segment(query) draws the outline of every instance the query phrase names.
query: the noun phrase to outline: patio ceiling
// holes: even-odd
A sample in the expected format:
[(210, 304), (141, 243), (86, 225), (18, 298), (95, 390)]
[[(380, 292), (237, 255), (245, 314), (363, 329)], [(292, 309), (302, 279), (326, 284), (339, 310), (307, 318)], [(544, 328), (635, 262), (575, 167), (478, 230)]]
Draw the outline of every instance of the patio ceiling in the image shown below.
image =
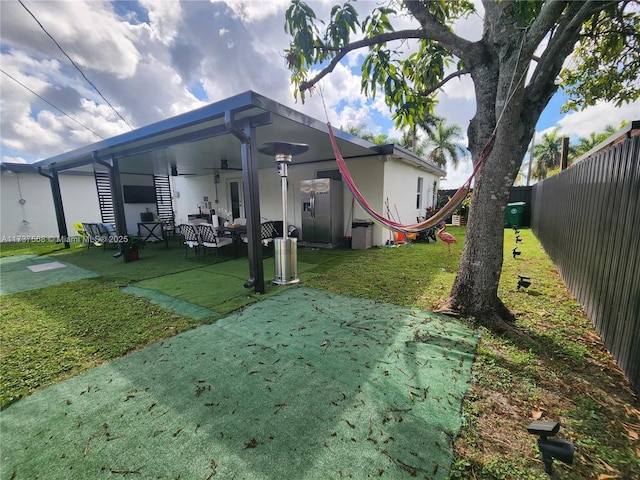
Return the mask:
[[(249, 91), (190, 112), (93, 144), (34, 163), (36, 167), (51, 168), (56, 170), (91, 171), (95, 160), (107, 161), (114, 157), (120, 161), (120, 173), (170, 175), (173, 166), (179, 175), (208, 175), (221, 170), (221, 160), (226, 160), (229, 169), (241, 169), (241, 145), (237, 137), (228, 130), (225, 120), (232, 121), (234, 126), (241, 129), (250, 123), (256, 126), (256, 145), (271, 141), (283, 141), (310, 144), (310, 149), (294, 159), (294, 164), (334, 159), (328, 136), (326, 123), (316, 120), (254, 92)], [(382, 153), (381, 147), (341, 131), (335, 130), (339, 148), (345, 158), (350, 158)], [(274, 158), (260, 154), (258, 158), (258, 168), (274, 168)]]

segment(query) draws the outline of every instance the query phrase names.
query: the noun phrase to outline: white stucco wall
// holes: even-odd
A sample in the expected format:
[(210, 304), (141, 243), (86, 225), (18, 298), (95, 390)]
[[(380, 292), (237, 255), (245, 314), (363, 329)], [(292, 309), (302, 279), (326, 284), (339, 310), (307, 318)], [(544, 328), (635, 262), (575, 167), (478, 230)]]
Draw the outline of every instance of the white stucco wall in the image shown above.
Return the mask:
[[(385, 197), (388, 197), (391, 209), (396, 221), (406, 224), (415, 223), (418, 216), (423, 216), (427, 207), (433, 206), (433, 184), (435, 177), (420, 169), (410, 164), (396, 161), (385, 163), (384, 185)], [(419, 208), (417, 205), (417, 189), (419, 176), (423, 179), (421, 200)]]
[[(213, 176), (201, 177), (180, 176), (172, 178), (175, 190), (179, 192), (179, 197), (173, 199), (176, 212), (176, 220), (179, 224), (187, 220), (188, 214), (197, 212), (203, 196), (208, 195), (213, 203), (215, 196), (212, 192)], [(382, 201), (384, 165), (381, 156), (349, 160), (348, 165), (358, 187), (365, 197), (371, 201), (375, 209), (382, 212), (384, 205)], [(317, 172), (337, 169), (336, 163), (332, 161), (296, 165), (295, 162), (288, 167), (288, 224), (301, 228), (301, 202), (299, 185), (301, 180), (317, 178)], [(275, 168), (269, 169), (260, 169), (259, 175), (261, 220), (282, 220), (282, 207), (281, 180)], [(343, 189), (343, 218), (345, 235), (351, 235), (350, 219), (368, 218), (361, 208), (355, 203), (353, 215), (351, 215), (352, 196), (345, 184)], [(238, 172), (221, 173), (218, 188), (218, 208), (229, 209), (228, 181), (232, 178), (238, 178)], [(383, 245), (388, 237), (387, 231), (378, 225), (373, 225), (373, 245)]]
[[(4, 171), (0, 176), (0, 224), (2, 241), (12, 241), (12, 237), (21, 236), (58, 237), (58, 231), (49, 179), (35, 173), (17, 173)], [(67, 229), (70, 236), (76, 235), (73, 226), (73, 222), (100, 222), (100, 213), (94, 177), (81, 175), (67, 175), (60, 173), (59, 178), (64, 207)], [(19, 203), (21, 198), (25, 200), (23, 204)]]
[[(348, 166), (358, 189), (376, 211), (387, 216), (385, 200), (388, 199), (392, 215), (397, 219), (398, 215), (403, 223), (415, 223), (417, 216), (424, 215), (425, 209), (433, 204), (433, 183), (436, 177), (411, 164), (394, 160), (387, 161), (385, 156), (374, 156), (348, 160)], [(214, 205), (215, 193), (212, 175), (204, 177), (192, 177), (188, 176), (172, 177), (175, 190), (179, 192), (179, 197), (173, 199), (176, 212), (176, 222), (181, 223), (187, 221), (188, 214), (197, 213), (204, 196), (208, 196)], [(337, 170), (337, 165), (332, 161), (296, 165), (295, 162), (288, 167), (288, 223), (301, 229), (301, 205), (299, 185), (301, 180), (317, 178), (318, 171)], [(275, 168), (259, 170), (261, 220), (282, 220), (281, 189), (281, 180)], [(344, 201), (343, 214), (345, 235), (351, 235), (350, 219), (370, 219), (357, 202), (351, 215), (352, 196), (345, 184), (343, 194)], [(228, 181), (232, 178), (239, 179), (238, 172), (220, 173), (220, 182), (217, 186), (218, 192), (218, 200), (217, 211), (221, 208), (229, 210)], [(389, 230), (374, 223), (372, 232), (373, 246), (383, 246), (391, 237)], [(417, 177), (423, 177), (422, 208), (416, 208), (417, 185)]]
[[(414, 223), (417, 216), (424, 214), (424, 209), (432, 204), (434, 176), (410, 164), (394, 160), (385, 162), (385, 157), (374, 156), (348, 160), (348, 165), (357, 187), (374, 209), (386, 216), (385, 201), (388, 197), (392, 214), (404, 223)], [(0, 205), (2, 236), (5, 241), (16, 235), (38, 235), (56, 237), (58, 233), (49, 180), (35, 173), (22, 173), (2, 172)], [(214, 175), (170, 177), (176, 223), (186, 222), (189, 214), (198, 213), (198, 207), (203, 205), (203, 197), (208, 197), (214, 209), (230, 209), (228, 186), (230, 179), (242, 180), (240, 171), (220, 172), (220, 183), (214, 184)], [(59, 173), (68, 232), (74, 236), (73, 222), (99, 222), (101, 218), (94, 177)], [(288, 223), (301, 229), (301, 205), (299, 185), (301, 180), (317, 178), (317, 172), (338, 169), (334, 161), (295, 165), (295, 161), (288, 169)], [(275, 168), (259, 170), (261, 220), (282, 220), (281, 189), (280, 178)], [(367, 215), (356, 202), (351, 215), (352, 195), (344, 184), (343, 199), (344, 233), (351, 236), (350, 221), (354, 219), (369, 219)], [(156, 214), (156, 204), (125, 204), (127, 229), (130, 234), (136, 234), (141, 212), (148, 210)], [(122, 175), (122, 185), (153, 185), (153, 177), (146, 175)], [(390, 237), (389, 231), (374, 223), (373, 228), (373, 246), (382, 246)], [(422, 209), (416, 209), (417, 176), (424, 177)], [(20, 190), (25, 201), (24, 205), (20, 205)], [(216, 205), (216, 189), (218, 201)]]

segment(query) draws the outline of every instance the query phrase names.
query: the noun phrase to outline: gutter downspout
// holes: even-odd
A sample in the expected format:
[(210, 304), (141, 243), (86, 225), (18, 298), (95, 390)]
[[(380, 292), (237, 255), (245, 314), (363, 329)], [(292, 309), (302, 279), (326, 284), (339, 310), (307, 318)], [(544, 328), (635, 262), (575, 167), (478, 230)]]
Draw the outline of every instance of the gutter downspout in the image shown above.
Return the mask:
[(42, 167), (38, 167), (38, 173), (43, 176), (49, 179), (51, 187), (54, 206), (57, 222), (59, 236), (59, 240), (64, 243), (64, 248), (69, 250), (70, 246), (63, 205), (58, 173), (53, 167), (51, 170), (51, 174), (49, 175), (43, 172)]
[(251, 124), (251, 119), (245, 119), (243, 129), (239, 129), (234, 125), (232, 112), (228, 110), (225, 113), (225, 125), (228, 131), (241, 141), (241, 146), (244, 200), (245, 204), (245, 215), (247, 222), (248, 253), (250, 277), (244, 284), (245, 288), (254, 288), (255, 293), (260, 294), (265, 292), (263, 262), (260, 232), (260, 213), (259, 190), (257, 148), (255, 137), (255, 128)]
[[(93, 154), (94, 162), (106, 167), (109, 173), (109, 177), (111, 189), (111, 193), (113, 202), (116, 232), (118, 238), (128, 238), (124, 208), (124, 202), (123, 198), (118, 159), (112, 156), (111, 163), (100, 160), (96, 150)], [(126, 242), (120, 242), (118, 245), (120, 253), (123, 257), (126, 264), (130, 261), (130, 250)]]

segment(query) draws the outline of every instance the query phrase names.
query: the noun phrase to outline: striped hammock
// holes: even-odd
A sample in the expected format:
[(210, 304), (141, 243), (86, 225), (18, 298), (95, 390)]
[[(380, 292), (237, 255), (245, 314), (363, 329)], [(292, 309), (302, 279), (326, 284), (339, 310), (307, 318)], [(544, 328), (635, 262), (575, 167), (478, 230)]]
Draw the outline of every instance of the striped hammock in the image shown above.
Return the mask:
[(329, 135), (336, 160), (339, 170), (344, 180), (356, 201), (371, 218), (381, 225), (394, 231), (405, 233), (417, 233), (426, 229), (436, 226), (455, 211), (465, 198), (469, 192), (471, 187), (471, 183), (480, 166), (491, 150), (495, 136), (491, 136), (482, 152), (480, 157), (470, 176), (463, 186), (455, 193), (445, 205), (432, 216), (421, 222), (413, 224), (402, 224), (389, 219), (375, 211), (359, 191), (337, 146), (336, 139), (330, 123), (327, 123)]

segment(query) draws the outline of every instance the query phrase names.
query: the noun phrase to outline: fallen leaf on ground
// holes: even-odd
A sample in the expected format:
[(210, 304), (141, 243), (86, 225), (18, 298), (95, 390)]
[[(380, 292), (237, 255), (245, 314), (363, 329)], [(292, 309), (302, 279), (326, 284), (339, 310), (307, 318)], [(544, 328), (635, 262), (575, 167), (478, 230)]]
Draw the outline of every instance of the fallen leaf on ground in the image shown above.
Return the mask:
[(638, 418), (640, 419), (640, 410), (624, 405), (624, 407), (628, 416), (634, 415)]

